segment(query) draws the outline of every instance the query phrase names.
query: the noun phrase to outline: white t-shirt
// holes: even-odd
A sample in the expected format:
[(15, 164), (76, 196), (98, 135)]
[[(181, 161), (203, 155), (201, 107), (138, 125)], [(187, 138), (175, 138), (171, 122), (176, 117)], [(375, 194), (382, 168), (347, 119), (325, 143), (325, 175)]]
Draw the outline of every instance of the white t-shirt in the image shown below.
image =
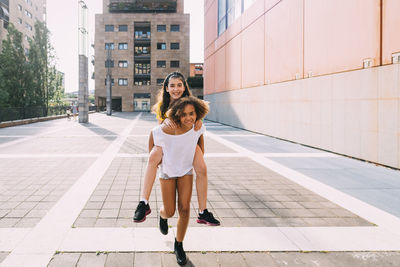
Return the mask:
[(195, 151), (198, 141), (199, 137), (205, 132), (205, 128), (204, 124), (199, 131), (195, 131), (194, 127), (186, 133), (178, 135), (174, 135), (166, 134), (162, 129), (160, 124), (152, 130), (154, 145), (162, 147), (163, 151), (162, 167), (162, 171), (170, 177), (181, 177), (190, 171), (193, 167), (193, 162)]

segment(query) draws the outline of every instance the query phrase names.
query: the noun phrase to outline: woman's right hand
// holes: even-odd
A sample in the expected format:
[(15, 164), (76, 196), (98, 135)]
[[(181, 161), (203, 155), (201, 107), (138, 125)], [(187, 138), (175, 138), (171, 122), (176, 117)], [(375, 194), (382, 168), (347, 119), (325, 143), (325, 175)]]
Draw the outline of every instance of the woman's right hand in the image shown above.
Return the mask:
[(166, 118), (163, 123), (164, 124), (168, 127), (172, 129), (176, 129), (177, 127), (176, 123), (168, 118)]

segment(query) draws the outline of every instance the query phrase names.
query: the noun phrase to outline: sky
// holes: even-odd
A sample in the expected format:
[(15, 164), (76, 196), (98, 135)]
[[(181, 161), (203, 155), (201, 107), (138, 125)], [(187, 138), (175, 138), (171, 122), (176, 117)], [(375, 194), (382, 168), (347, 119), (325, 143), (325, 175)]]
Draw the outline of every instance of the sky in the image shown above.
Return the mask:
[[(78, 91), (78, 0), (69, 0), (65, 1), (55, 0), (47, 0), (47, 26), (51, 33), (50, 41), (55, 50), (58, 70), (65, 73), (65, 92)], [(204, 44), (204, 21), (203, 17), (204, 11), (204, 0), (184, 0), (184, 12), (190, 14), (190, 62), (195, 63), (204, 61)], [(88, 8), (88, 23), (90, 44), (94, 44), (94, 34), (95, 14), (102, 14), (102, 0), (84, 0)], [(93, 66), (90, 62), (89, 67), (89, 90), (94, 90), (94, 80), (90, 79), (93, 72)], [(89, 47), (89, 63), (94, 53), (94, 49)]]

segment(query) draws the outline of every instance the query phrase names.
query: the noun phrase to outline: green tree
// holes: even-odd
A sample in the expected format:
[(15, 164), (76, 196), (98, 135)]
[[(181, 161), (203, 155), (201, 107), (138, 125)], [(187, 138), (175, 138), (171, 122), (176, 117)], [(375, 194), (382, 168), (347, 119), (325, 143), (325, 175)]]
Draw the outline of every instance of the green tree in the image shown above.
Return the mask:
[(2, 49), (0, 55), (0, 103), (2, 107), (24, 107), (28, 104), (26, 91), (31, 87), (31, 72), (25, 54), (25, 50), (22, 44), (22, 34), (11, 24), (9, 23), (7, 39), (3, 40), (2, 45)]

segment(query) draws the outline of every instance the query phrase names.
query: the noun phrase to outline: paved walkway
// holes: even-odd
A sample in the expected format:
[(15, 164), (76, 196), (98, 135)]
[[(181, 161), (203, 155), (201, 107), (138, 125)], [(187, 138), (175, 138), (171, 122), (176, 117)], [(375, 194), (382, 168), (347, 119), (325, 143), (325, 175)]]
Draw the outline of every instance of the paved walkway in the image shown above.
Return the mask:
[[(190, 226), (184, 244), (191, 261), (188, 266), (351, 266), (395, 266), (400, 260), (400, 172), (386, 168), (212, 122), (206, 122), (206, 159), (209, 176), (208, 207), (223, 224), (218, 228), (196, 224), (197, 195), (194, 186)], [(162, 203), (158, 181), (154, 187), (150, 201), (152, 213), (144, 223), (133, 223), (132, 215), (138, 201), (147, 159), (147, 141), (149, 130), (157, 124), (149, 113), (116, 113), (111, 117), (99, 113), (90, 115), (90, 123), (82, 124), (64, 119), (8, 128), (0, 129), (0, 263), (4, 266), (133, 266), (177, 266), (172, 251), (177, 217), (168, 220), (172, 231), (166, 236), (161, 236), (157, 227), (158, 210)]]

